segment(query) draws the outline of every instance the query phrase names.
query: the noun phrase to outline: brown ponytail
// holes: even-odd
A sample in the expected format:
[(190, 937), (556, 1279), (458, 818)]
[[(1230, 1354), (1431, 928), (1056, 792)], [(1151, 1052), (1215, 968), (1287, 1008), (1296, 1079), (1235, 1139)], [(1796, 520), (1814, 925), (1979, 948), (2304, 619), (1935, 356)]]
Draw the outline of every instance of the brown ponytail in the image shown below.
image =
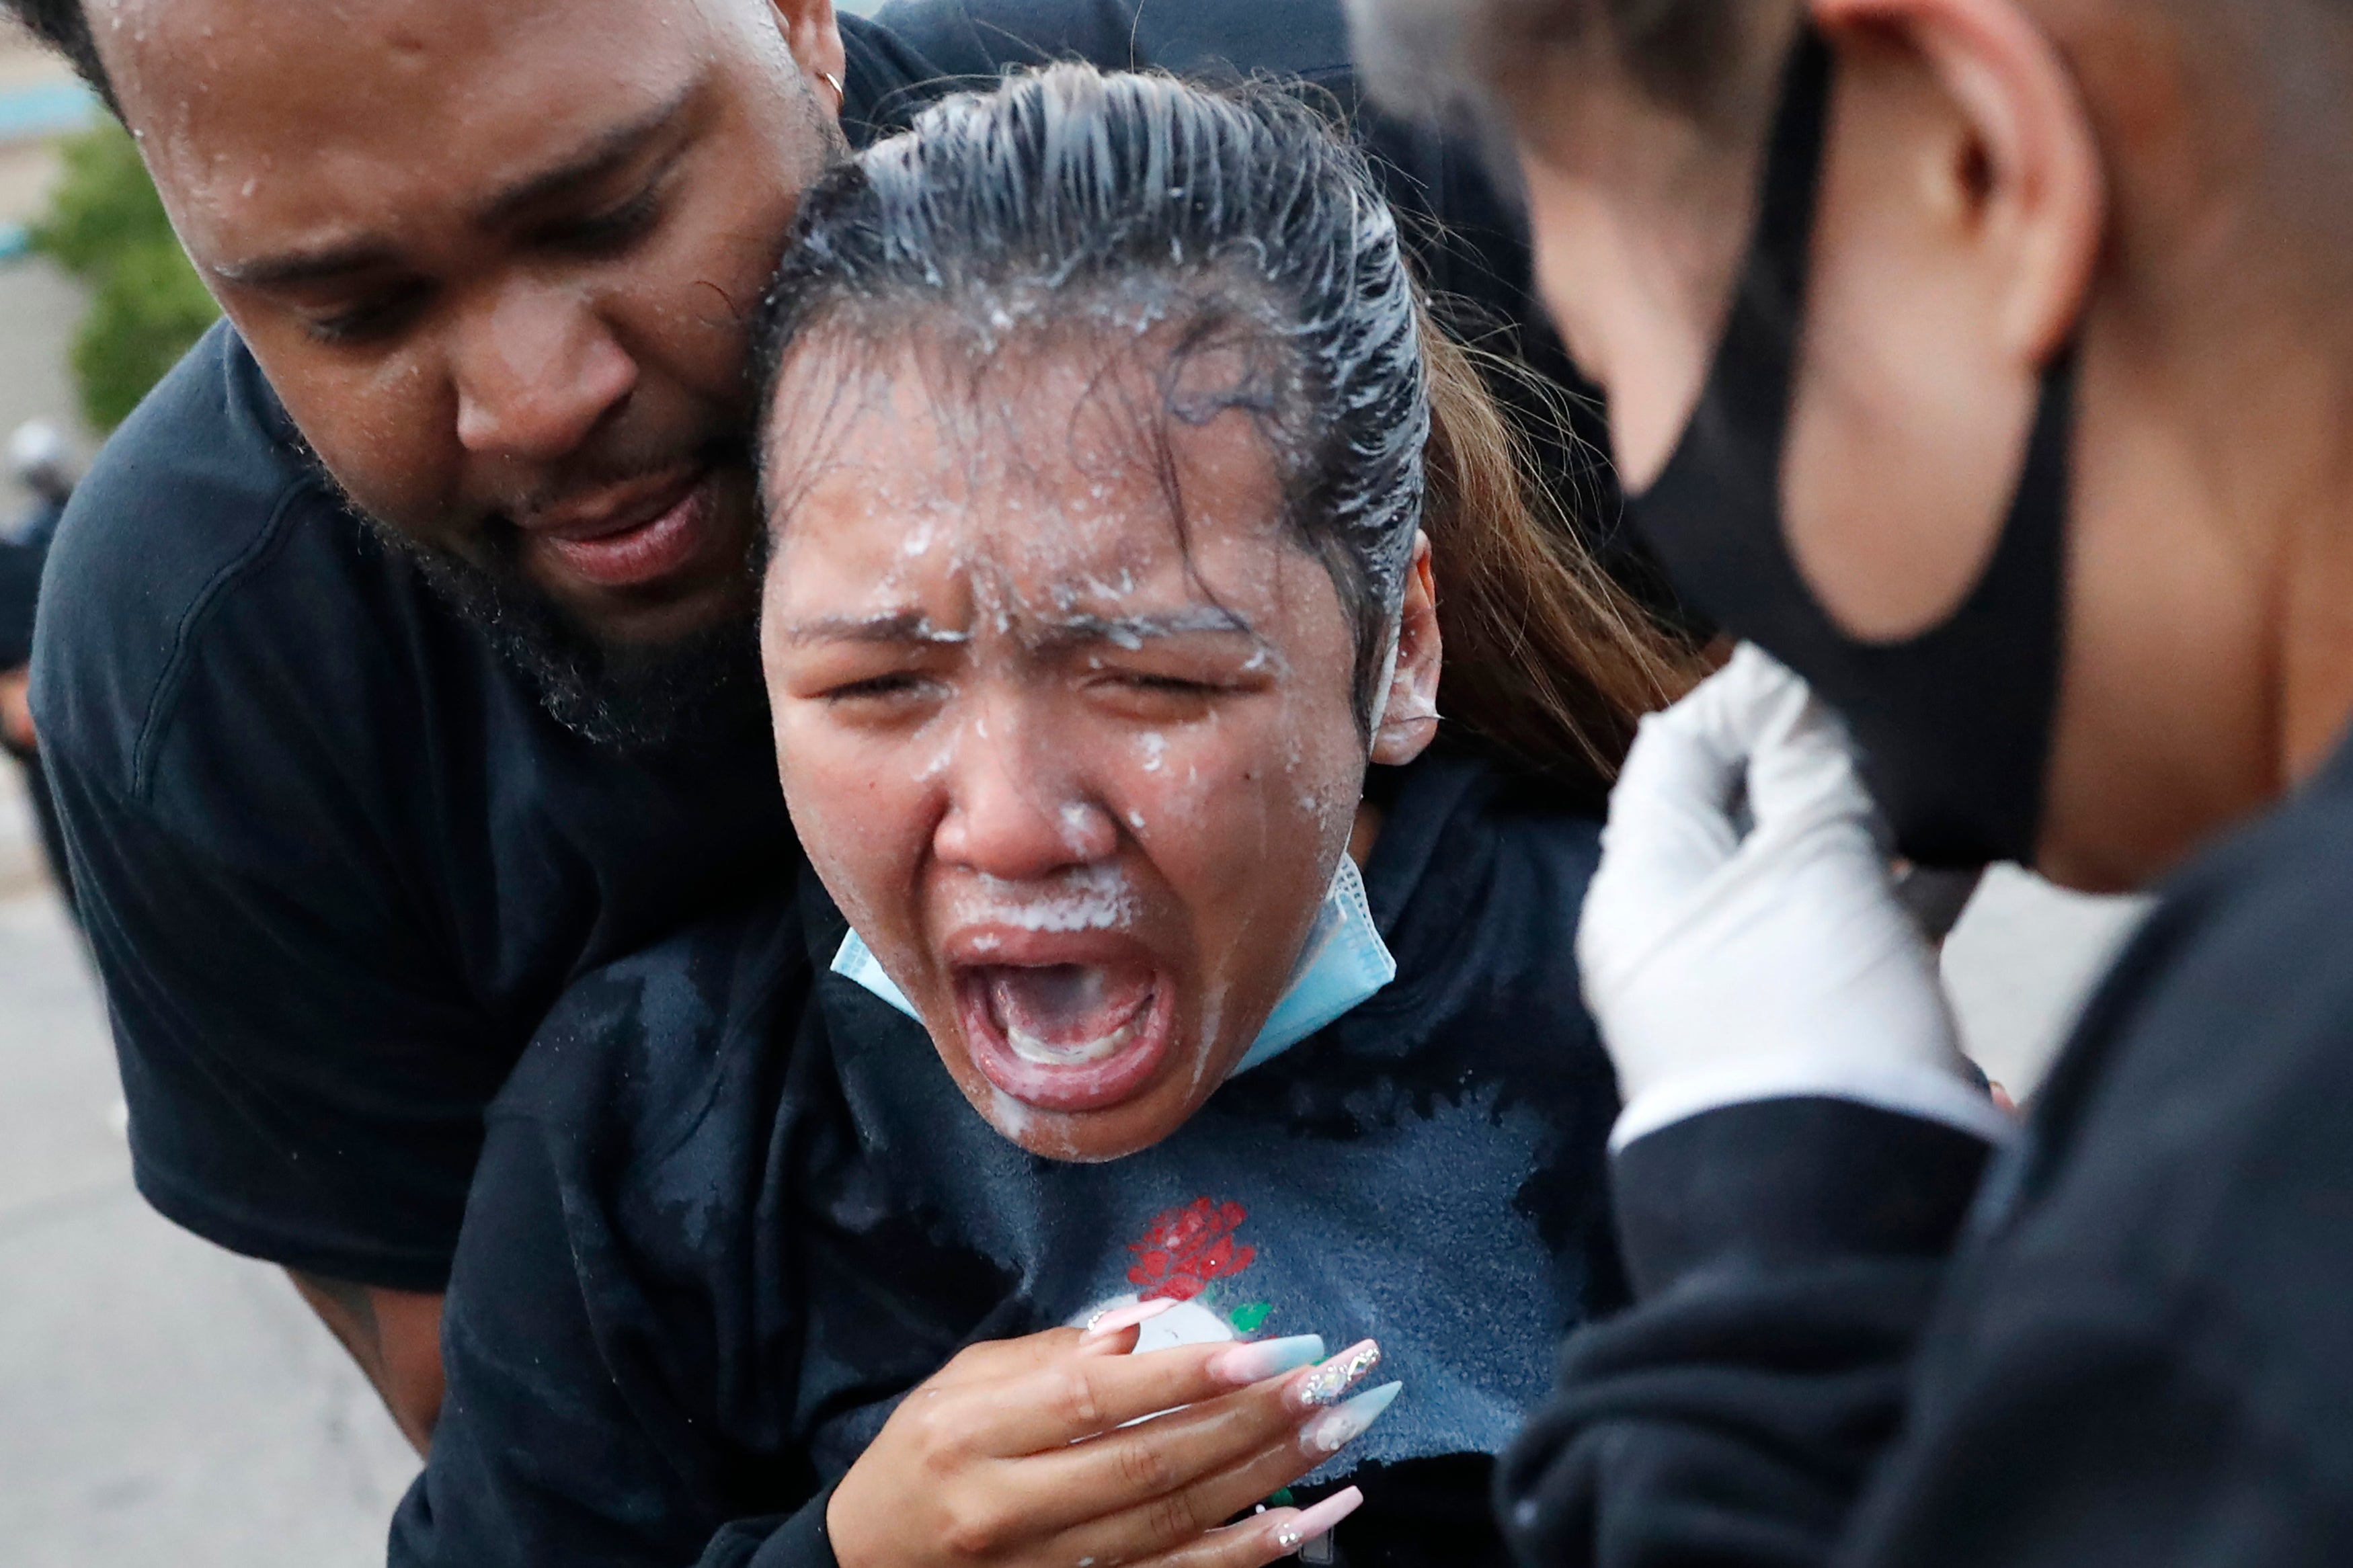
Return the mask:
[[(1605, 797), (1641, 715), (1678, 698), (1702, 673), (1694, 651), (1663, 633), (1586, 554), (1560, 508), (1535, 478), (1527, 439), (1501, 412), (1471, 354), (1425, 317), (1421, 326), (1431, 411), (1423, 527), (1430, 540), (1444, 657), (1440, 688), (1441, 735), (1482, 752), (1510, 772), (1535, 776), (1596, 808)], [(1504, 374), (1529, 374), (1506, 364)]]

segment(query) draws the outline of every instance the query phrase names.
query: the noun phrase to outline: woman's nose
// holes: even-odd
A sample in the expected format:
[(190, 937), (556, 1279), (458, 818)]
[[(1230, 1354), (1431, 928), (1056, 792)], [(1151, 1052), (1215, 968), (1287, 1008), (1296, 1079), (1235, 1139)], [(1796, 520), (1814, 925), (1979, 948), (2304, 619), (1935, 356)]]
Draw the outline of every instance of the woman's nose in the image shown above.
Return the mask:
[(587, 303), (573, 291), (519, 282), (505, 289), (483, 309), (464, 313), (457, 322), (450, 358), (458, 401), (457, 433), (462, 447), (478, 455), (538, 462), (556, 461), (576, 451), (601, 421), (635, 389), (638, 367)]
[(950, 797), (935, 835), (935, 853), (947, 863), (1008, 880), (1031, 879), (1108, 858), (1117, 850), (1118, 830), (1113, 816), (1049, 744), (1030, 745), (1029, 727), (999, 716), (996, 736), (987, 734), (987, 723), (975, 723), (959, 746), (956, 764), (951, 769)]

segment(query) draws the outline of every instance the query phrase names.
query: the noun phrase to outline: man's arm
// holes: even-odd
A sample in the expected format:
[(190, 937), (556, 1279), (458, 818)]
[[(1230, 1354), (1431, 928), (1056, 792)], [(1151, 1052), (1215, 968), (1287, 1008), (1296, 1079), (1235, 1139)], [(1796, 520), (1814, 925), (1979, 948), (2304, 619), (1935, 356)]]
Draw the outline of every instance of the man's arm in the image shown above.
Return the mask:
[(288, 1269), (295, 1288), (359, 1364), (420, 1457), (429, 1455), (430, 1439), (442, 1403), (445, 1384), (438, 1343), (444, 1296), (373, 1287)]
[[(472, 1155), (470, 1135), (417, 1136), (412, 1156), (405, 1143), (420, 1105), (436, 1113), (454, 1098), (447, 1084), (417, 1081), (433, 1058), (405, 1048), (401, 1008), (384, 995), (384, 979), (321, 952), (322, 921), (252, 889), (247, 878), (211, 862), (134, 808), (88, 784), (69, 756), (52, 759), (75, 843), (75, 871), (111, 1006), (141, 1189), (167, 1216), (232, 1249), (287, 1267), (299, 1291), (361, 1366), (411, 1445), (425, 1453), (443, 1399), (438, 1336), (445, 1266), (433, 1258), (431, 1215)], [(377, 1000), (375, 1028), (356, 1025), (337, 1037), (356, 1043), (347, 1060), (272, 1048), (274, 1040), (328, 1037), (320, 1012), (294, 1013), (294, 1005), (332, 986)], [(305, 955), (301, 961), (273, 957), (283, 984), (240, 986), (240, 952)], [(459, 1062), (451, 1079), (481, 1072), (480, 1064)], [(392, 1284), (353, 1281), (363, 1268)]]

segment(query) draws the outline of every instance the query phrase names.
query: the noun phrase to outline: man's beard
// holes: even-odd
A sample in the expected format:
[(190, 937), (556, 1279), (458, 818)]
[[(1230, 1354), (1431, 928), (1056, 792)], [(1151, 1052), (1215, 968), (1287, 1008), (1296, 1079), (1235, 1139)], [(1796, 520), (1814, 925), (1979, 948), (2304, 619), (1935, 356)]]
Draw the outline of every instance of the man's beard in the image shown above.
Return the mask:
[[(427, 582), (485, 634), (495, 648), (531, 682), (543, 707), (558, 722), (602, 749), (628, 755), (743, 741), (765, 734), (769, 715), (759, 658), (756, 617), (742, 615), (661, 644), (638, 646), (600, 640), (522, 572), (511, 527), (500, 524), (491, 537), (495, 564), (486, 565), (446, 551), (423, 546), (372, 518), (373, 531), (418, 566)], [(743, 567), (748, 584), (757, 584), (765, 532), (755, 529)]]

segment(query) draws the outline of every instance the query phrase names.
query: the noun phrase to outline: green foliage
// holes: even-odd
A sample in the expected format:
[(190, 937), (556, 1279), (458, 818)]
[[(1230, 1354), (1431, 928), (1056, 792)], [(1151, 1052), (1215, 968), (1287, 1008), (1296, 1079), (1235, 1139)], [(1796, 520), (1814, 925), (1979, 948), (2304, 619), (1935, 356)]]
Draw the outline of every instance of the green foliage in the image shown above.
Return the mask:
[(216, 306), (184, 255), (130, 135), (111, 119), (63, 144), (64, 170), (47, 215), (32, 230), (31, 245), (90, 284), (92, 297), (69, 353), (85, 417), (99, 430), (111, 430), (218, 316)]

